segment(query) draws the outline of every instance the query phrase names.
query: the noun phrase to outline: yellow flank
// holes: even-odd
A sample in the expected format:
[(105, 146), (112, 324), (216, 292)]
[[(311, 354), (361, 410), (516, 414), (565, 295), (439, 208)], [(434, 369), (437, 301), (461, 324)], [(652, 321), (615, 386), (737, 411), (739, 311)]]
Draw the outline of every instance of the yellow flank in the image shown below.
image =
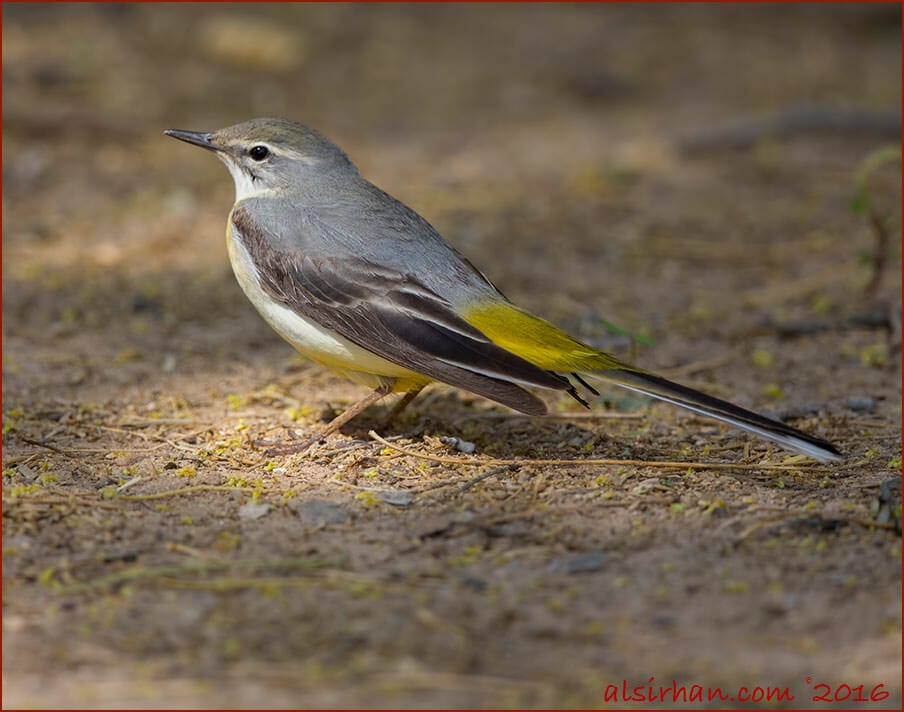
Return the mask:
[(469, 305), (463, 310), (462, 317), (470, 324), (482, 332), (496, 344), (544, 370), (563, 372), (582, 372), (606, 370), (616, 368), (637, 370), (630, 366), (577, 340), (548, 322), (527, 312), (508, 302), (498, 302)]

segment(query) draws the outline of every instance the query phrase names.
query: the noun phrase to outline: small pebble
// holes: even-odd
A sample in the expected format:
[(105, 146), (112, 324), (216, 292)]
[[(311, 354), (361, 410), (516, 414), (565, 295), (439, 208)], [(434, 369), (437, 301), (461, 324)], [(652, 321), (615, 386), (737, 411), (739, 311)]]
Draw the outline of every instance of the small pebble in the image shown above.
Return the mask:
[(901, 501), (901, 477), (894, 477), (881, 482), (880, 492), (873, 505), (873, 515), (877, 522), (890, 523), (894, 525), (896, 533), (900, 535), (902, 530)]
[(664, 629), (672, 628), (675, 623), (675, 617), (664, 614), (658, 614), (652, 619), (652, 623), (655, 628)]
[(782, 421), (791, 418), (802, 418), (818, 414), (824, 408), (826, 404), (822, 402), (816, 403), (815, 402), (802, 404), (795, 406), (777, 409), (763, 408), (763, 414), (774, 419)]
[(302, 521), (305, 526), (314, 527), (322, 527), (332, 524), (342, 524), (348, 520), (349, 515), (341, 505), (331, 501), (314, 499), (291, 504), (292, 508)]
[(270, 509), (270, 505), (263, 503), (248, 503), (239, 507), (238, 513), (239, 519), (250, 520), (255, 520), (260, 518), (267, 514)]
[(487, 588), (488, 584), (486, 580), (476, 577), (466, 577), (463, 581), (464, 585), (476, 592), (482, 592)]
[(847, 399), (847, 406), (850, 410), (858, 412), (872, 412), (875, 407), (875, 403), (874, 399), (870, 397), (853, 396)]
[(23, 534), (10, 537), (4, 537), (4, 549), (15, 550), (27, 550), (32, 548), (35, 542), (34, 538), (31, 536)]
[(405, 507), (411, 504), (414, 499), (414, 496), (411, 492), (403, 490), (394, 490), (390, 491), (377, 491), (376, 494), (379, 500), (383, 502), (394, 506)]
[(24, 462), (17, 465), (17, 469), (19, 473), (27, 483), (32, 483), (38, 478), (38, 474)]
[(470, 454), (476, 451), (476, 444), (472, 442), (453, 437), (445, 437), (440, 439), (444, 444), (448, 445), (465, 454)]

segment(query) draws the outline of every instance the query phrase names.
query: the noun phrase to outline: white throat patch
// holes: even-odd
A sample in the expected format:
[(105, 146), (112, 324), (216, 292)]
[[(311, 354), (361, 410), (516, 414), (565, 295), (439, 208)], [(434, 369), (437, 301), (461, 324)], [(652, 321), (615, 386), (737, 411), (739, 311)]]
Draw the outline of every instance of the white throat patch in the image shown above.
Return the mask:
[(247, 198), (259, 197), (272, 192), (265, 187), (261, 181), (256, 181), (252, 180), (251, 176), (235, 163), (224, 156), (217, 154), (227, 167), (234, 181), (236, 194), (235, 203)]

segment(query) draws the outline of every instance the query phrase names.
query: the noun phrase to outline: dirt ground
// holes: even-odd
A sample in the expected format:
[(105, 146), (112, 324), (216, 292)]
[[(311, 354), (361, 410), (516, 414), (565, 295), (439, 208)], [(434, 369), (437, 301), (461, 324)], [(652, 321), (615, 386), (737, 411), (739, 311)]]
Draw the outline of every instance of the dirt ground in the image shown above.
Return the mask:
[[(900, 488), (900, 155), (888, 157), (900, 100), (900, 8), (896, 5), (447, 5), (4, 5), (3, 28), (3, 707), (568, 707), (677, 706), (612, 698), (612, 685), (759, 687), (789, 688), (784, 706), (900, 708), (901, 546), (893, 512)], [(214, 157), (161, 135), (166, 127), (208, 131), (260, 115), (285, 115), (316, 126), (341, 144), (369, 178), (422, 213), (514, 301), (617, 355), (833, 440), (848, 456), (842, 464), (815, 465), (713, 422), (607, 388), (590, 413), (551, 397), (552, 418), (527, 418), (453, 388), (433, 386), (392, 429), (382, 430), (380, 405), (308, 454), (270, 458), (251, 441), (304, 436), (365, 391), (298, 357), (255, 315), (231, 275), (222, 235), (234, 188)], [(891, 239), (878, 288), (870, 290), (878, 234), (868, 210), (885, 226)], [(728, 698), (685, 706), (748, 706)]]

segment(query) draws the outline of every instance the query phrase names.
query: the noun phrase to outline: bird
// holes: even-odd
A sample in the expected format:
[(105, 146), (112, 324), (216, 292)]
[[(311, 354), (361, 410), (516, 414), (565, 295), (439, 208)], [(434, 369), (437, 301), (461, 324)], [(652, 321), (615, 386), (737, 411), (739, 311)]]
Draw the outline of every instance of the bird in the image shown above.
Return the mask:
[(366, 179), (342, 148), (318, 131), (296, 121), (282, 118), (257, 118), (211, 132), (169, 129), (165, 135), (212, 151), (226, 165), (235, 183), (235, 201), (227, 220), (227, 252), (240, 288), (267, 323), (303, 356), (372, 390), (311, 437), (282, 447), (281, 452), (301, 452), (319, 442), (373, 404), (392, 393), (402, 394), (389, 416), (398, 415), (430, 382), (441, 382), (478, 395), (528, 415), (543, 416), (548, 408), (534, 390), (563, 392), (589, 407), (579, 388), (599, 396), (589, 380), (599, 379), (732, 425), (819, 461), (839, 461), (843, 454), (828, 441), (642, 369), (592, 347), (507, 299), (478, 268), (446, 241), (425, 218)]

